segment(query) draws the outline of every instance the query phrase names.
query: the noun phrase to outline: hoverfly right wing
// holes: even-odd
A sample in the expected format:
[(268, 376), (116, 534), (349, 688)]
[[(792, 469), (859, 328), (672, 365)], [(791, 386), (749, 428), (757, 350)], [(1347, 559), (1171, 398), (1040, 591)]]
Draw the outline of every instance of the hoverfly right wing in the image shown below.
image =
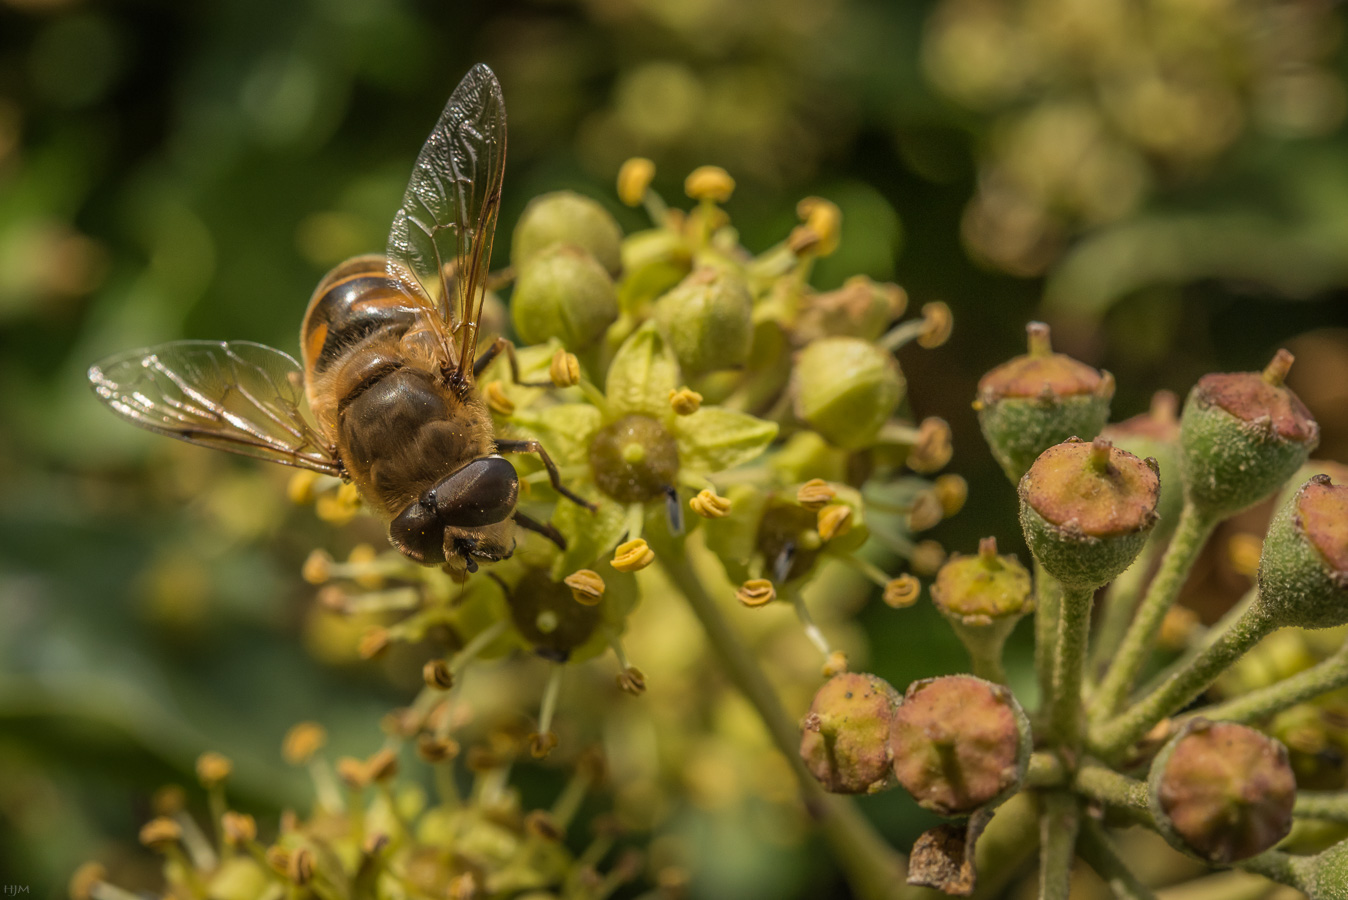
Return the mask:
[(445, 347), (461, 378), (471, 377), (480, 313), (479, 290), (483, 288), (499, 209), (506, 148), (505, 106), (499, 83), (489, 67), (481, 64), (474, 66), (456, 88), (418, 156), (402, 204), (394, 220), (386, 249), (389, 275), (411, 293), (434, 299), (447, 331), (461, 331), (457, 348)]
[(333, 475), (341, 475), (342, 464), (301, 412), (304, 379), (299, 364), (287, 354), (261, 344), (245, 342), (178, 341), (115, 355), (89, 368), (88, 377), (97, 396), (118, 415), (135, 425), (188, 442)]

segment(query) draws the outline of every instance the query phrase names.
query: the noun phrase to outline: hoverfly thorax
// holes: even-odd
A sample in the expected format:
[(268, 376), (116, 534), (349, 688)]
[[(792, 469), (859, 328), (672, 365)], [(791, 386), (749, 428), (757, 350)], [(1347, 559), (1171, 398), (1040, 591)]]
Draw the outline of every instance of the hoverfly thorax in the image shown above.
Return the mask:
[[(180, 439), (347, 478), (388, 524), (390, 541), (408, 558), (455, 572), (475, 571), (479, 563), (507, 558), (514, 550), (516, 524), (561, 542), (559, 533), (517, 511), (519, 484), (514, 468), (499, 453), (528, 452), (540, 454), (555, 489), (575, 503), (589, 505), (561, 485), (554, 465), (537, 441), (499, 440), (475, 383), (486, 363), (511, 345), (498, 337), (481, 356), (477, 354), (484, 288), (499, 208), (506, 147), (505, 108), (499, 85), (491, 70), (479, 64), (460, 82), (419, 154), (400, 207), (393, 220), (385, 254), (351, 258), (328, 273), (313, 294), (301, 326), (302, 366), (285, 353), (257, 344), (184, 341), (122, 354), (90, 368), (89, 377), (99, 397), (121, 416), (138, 425)], [(313, 418), (301, 411), (300, 384)]]

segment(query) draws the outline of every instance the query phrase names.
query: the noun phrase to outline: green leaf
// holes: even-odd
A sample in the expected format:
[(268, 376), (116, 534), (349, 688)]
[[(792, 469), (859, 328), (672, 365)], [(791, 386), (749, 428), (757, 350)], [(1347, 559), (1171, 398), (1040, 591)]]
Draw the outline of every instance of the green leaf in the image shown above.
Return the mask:
[(743, 464), (759, 456), (778, 434), (778, 424), (747, 414), (716, 406), (709, 406), (700, 409), (690, 415), (678, 417), (673, 424), (682, 469), (685, 473), (706, 474), (717, 472)]
[(654, 322), (647, 322), (627, 339), (619, 349), (609, 368), (606, 383), (606, 395), (614, 415), (619, 416), (640, 413), (663, 419), (670, 413), (669, 394), (679, 386), (680, 372), (674, 353)]
[(626, 508), (608, 498), (602, 498), (597, 490), (591, 489), (583, 492), (587, 499), (598, 502), (598, 509), (593, 513), (571, 502), (563, 501), (557, 504), (552, 523), (567, 540), (567, 548), (555, 561), (552, 573), (554, 579), (559, 580), (581, 568), (593, 568), (602, 571), (600, 564), (607, 565), (605, 557), (616, 545), (628, 527)]

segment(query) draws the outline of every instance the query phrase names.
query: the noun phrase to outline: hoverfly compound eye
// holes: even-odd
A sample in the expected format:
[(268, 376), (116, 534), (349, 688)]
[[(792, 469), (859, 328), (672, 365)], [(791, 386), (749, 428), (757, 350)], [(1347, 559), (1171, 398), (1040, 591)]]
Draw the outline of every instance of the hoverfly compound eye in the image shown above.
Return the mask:
[(444, 526), (465, 527), (478, 527), (502, 522), (513, 513), (518, 496), (519, 485), (514, 467), (500, 455), (475, 459), (442, 480), (428, 494), (433, 494), (438, 521)]

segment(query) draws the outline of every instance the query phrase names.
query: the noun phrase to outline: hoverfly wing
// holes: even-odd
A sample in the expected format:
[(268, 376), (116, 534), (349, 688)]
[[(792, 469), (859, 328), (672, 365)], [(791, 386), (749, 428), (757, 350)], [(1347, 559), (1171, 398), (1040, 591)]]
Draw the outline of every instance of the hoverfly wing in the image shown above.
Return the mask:
[(341, 474), (341, 464), (302, 413), (303, 377), (299, 363), (281, 351), (253, 342), (180, 341), (118, 354), (90, 367), (87, 375), (97, 396), (117, 414), (140, 427), (196, 444), (335, 475)]
[(500, 202), (506, 147), (505, 107), (499, 84), (491, 69), (481, 64), (474, 66), (456, 88), (417, 158), (402, 205), (394, 219), (387, 247), (389, 275), (412, 293), (433, 299), (448, 330), (457, 332), (456, 362), (459, 379), (471, 378), (481, 307), (479, 296), (490, 257)]

